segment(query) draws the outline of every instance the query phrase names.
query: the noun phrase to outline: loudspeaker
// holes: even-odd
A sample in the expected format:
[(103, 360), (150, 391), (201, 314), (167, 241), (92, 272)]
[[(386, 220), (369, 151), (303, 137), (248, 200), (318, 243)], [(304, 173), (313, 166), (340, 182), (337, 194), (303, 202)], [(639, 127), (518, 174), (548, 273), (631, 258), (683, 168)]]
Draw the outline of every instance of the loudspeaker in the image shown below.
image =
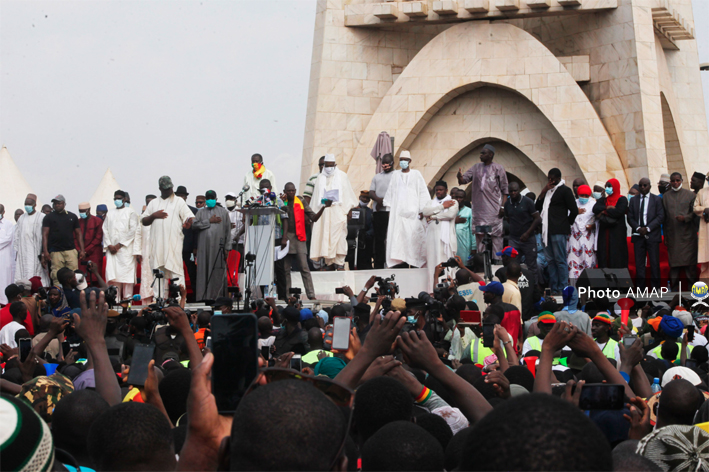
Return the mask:
[(627, 268), (619, 269), (585, 269), (580, 275), (576, 284), (577, 287), (586, 287), (592, 289), (613, 289), (626, 290), (633, 287), (633, 281)]

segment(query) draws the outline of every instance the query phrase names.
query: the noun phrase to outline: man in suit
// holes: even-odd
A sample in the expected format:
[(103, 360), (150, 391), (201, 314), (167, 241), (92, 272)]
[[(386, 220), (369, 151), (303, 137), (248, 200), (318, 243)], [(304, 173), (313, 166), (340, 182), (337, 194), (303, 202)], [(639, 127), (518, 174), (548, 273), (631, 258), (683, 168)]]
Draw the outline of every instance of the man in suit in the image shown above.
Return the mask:
[(651, 271), (651, 287), (660, 287), (659, 245), (661, 241), (661, 225), (664, 220), (664, 211), (662, 200), (659, 196), (650, 193), (651, 183), (648, 178), (644, 178), (639, 181), (639, 195), (630, 200), (628, 212), (628, 222), (633, 232), (631, 240), (634, 245), (636, 274), (636, 287), (645, 288), (646, 259), (649, 259)]
[[(198, 236), (198, 231), (191, 228), (183, 229), (184, 240), (183, 241), (182, 255), (183, 261), (186, 267), (192, 290), (192, 292), (187, 298), (189, 302), (195, 302), (196, 286), (196, 267), (195, 260)], [(178, 186), (175, 195), (186, 201), (189, 194), (187, 191), (185, 186)], [(192, 206), (188, 205), (188, 207), (193, 214), (196, 215), (198, 209)]]
[(357, 249), (357, 270), (372, 270), (372, 264), (374, 232), (373, 221), (373, 210), (368, 206), (371, 200), (369, 191), (361, 191), (359, 198), (359, 210), (364, 214), (364, 228), (359, 228), (351, 224), (351, 211), (348, 216), (348, 233), (347, 237), (348, 243), (348, 252), (346, 260), (349, 264), (350, 270), (353, 270), (355, 266), (355, 249), (351, 242), (356, 239)]

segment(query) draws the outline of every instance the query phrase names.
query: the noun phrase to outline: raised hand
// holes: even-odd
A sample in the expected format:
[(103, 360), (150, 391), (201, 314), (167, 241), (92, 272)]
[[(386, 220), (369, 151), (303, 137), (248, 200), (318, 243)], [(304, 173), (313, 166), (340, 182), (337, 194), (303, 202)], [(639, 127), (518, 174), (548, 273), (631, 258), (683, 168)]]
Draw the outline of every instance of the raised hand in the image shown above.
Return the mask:
[(504, 398), (509, 398), (511, 394), (510, 391), (510, 383), (509, 381), (502, 372), (498, 370), (494, 370), (485, 376), (485, 383), (492, 385), (496, 392), (499, 397)]
[(420, 368), (429, 372), (434, 370), (442, 364), (435, 349), (430, 342), (425, 334), (422, 331), (420, 334), (414, 331), (410, 331), (401, 334), (397, 339), (397, 345), (402, 351), (407, 364), (413, 367)]

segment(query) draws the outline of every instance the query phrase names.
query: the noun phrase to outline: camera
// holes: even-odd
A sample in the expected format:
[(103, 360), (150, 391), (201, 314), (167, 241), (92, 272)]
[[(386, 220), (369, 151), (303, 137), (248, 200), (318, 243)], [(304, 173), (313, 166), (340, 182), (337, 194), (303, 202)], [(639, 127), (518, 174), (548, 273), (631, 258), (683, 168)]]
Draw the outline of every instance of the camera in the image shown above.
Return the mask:
[(442, 263), (440, 267), (447, 268), (455, 268), (459, 266), (458, 262), (454, 257), (450, 257), (447, 261)]
[(427, 333), (432, 343), (442, 342), (447, 331), (447, 330), (443, 323), (439, 319), (447, 320), (449, 317), (444, 303), (423, 291), (419, 293), (418, 300), (424, 302), (427, 312), (425, 317), (427, 328), (428, 326)]
[(395, 277), (394, 273), (388, 278), (376, 277), (375, 281), (378, 285), (379, 289), (379, 294), (391, 298), (395, 298), (399, 291), (399, 287), (394, 281)]
[(115, 306), (117, 304), (117, 300), (118, 290), (116, 286), (112, 285), (105, 290), (105, 300), (107, 304), (111, 307)]
[(449, 291), (450, 285), (447, 281), (442, 283), (438, 283), (434, 289), (434, 298), (439, 301), (447, 300), (449, 297)]
[(298, 299), (300, 299), (302, 292), (301, 288), (297, 287), (291, 287), (288, 292), (295, 298)]

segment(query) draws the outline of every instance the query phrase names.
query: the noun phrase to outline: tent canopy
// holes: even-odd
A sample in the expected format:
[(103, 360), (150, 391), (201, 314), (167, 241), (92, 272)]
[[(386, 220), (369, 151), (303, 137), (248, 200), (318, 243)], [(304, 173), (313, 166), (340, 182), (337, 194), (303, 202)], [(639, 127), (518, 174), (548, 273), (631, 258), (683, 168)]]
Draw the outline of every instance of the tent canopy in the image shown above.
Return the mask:
[(121, 189), (110, 169), (108, 168), (90, 200), (92, 214), (96, 215), (96, 207), (100, 204), (105, 204), (110, 209), (115, 207), (113, 203), (115, 191)]
[[(34, 193), (12, 158), (4, 145), (0, 151), (0, 204), (4, 205), (5, 209), (5, 218), (14, 223), (14, 213), (16, 209), (24, 209), (24, 202), (28, 193)], [(37, 210), (41, 209), (42, 203), (37, 200)]]

